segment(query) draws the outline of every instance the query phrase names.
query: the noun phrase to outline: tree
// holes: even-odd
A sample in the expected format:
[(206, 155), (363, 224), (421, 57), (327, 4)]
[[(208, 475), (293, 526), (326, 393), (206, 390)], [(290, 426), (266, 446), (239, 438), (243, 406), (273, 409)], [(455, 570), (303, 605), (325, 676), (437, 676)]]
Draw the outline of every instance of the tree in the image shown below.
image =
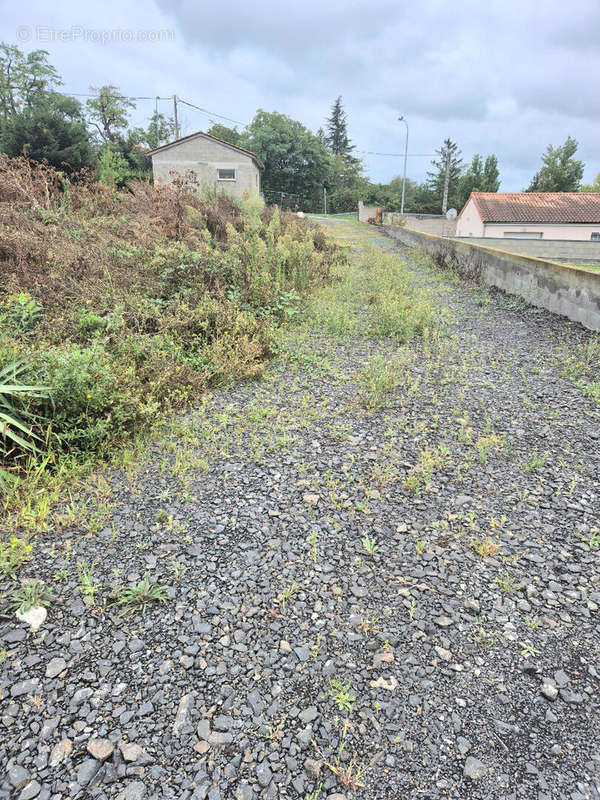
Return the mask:
[(589, 184), (582, 185), (580, 191), (587, 193), (600, 193), (600, 173), (598, 173), (595, 178), (593, 182)]
[(0, 117), (4, 120), (24, 110), (30, 109), (62, 82), (56, 70), (47, 60), (48, 52), (44, 50), (37, 50), (25, 55), (18, 47), (4, 43), (0, 43)]
[(578, 148), (578, 142), (569, 135), (564, 144), (555, 148), (550, 144), (542, 157), (542, 167), (534, 176), (526, 192), (579, 192), (580, 185), (584, 170), (583, 162), (573, 158)]
[(127, 149), (131, 149), (138, 145), (149, 149), (153, 149), (174, 139), (175, 135), (175, 123), (173, 117), (168, 117), (161, 113), (155, 111), (150, 118), (147, 128), (139, 127), (133, 128), (129, 133), (127, 139)]
[(443, 205), (444, 192), (447, 166), (449, 179), (448, 188), (448, 205), (453, 206), (459, 205), (458, 186), (462, 171), (462, 162), (461, 153), (457, 144), (448, 138), (444, 141), (442, 147), (437, 151), (439, 158), (430, 162), (435, 169), (427, 173), (427, 186), (431, 192), (436, 202), (436, 211), (439, 212)]
[(49, 93), (43, 100), (19, 114), (12, 115), (4, 124), (0, 136), (0, 149), (11, 157), (23, 155), (37, 161), (44, 161), (68, 173), (76, 172), (85, 167), (92, 167), (95, 163), (95, 155), (91, 145), (81, 105), (76, 99), (57, 93)]
[(354, 148), (349, 139), (347, 129), (347, 115), (343, 108), (341, 96), (338, 96), (332, 107), (331, 114), (326, 123), (327, 133), (324, 137), (325, 142), (334, 155), (345, 156), (351, 156), (351, 153)]
[(329, 175), (331, 167), (331, 156), (327, 149), (319, 139), (300, 122), (278, 112), (267, 112), (259, 109), (244, 134), (240, 144), (257, 155), (265, 166), (262, 176), (262, 186), (268, 201), (272, 201), (274, 197), (272, 193), (284, 192), (298, 195), (303, 209), (315, 208), (317, 200), (322, 194), (322, 188)]
[(484, 191), (491, 192), (498, 192), (500, 185), (500, 180), (497, 157), (493, 154), (486, 156), (484, 168), (485, 187), (486, 187)]
[(238, 131), (236, 127), (231, 128), (221, 124), (214, 123), (207, 132), (210, 135), (234, 145), (240, 145), (242, 138), (242, 134)]
[(97, 132), (102, 141), (117, 144), (123, 139), (128, 123), (129, 111), (135, 108), (135, 103), (121, 95), (117, 87), (112, 85), (107, 85), (102, 87), (90, 87), (91, 91), (96, 93), (96, 97), (88, 99), (86, 103), (89, 120)]
[(458, 183), (457, 196), (458, 207), (461, 208), (467, 201), (471, 193), (475, 191), (484, 192), (497, 192), (500, 186), (499, 175), (496, 156), (492, 154), (487, 156), (484, 163), (482, 158), (479, 154), (475, 154), (469, 166), (461, 176)]

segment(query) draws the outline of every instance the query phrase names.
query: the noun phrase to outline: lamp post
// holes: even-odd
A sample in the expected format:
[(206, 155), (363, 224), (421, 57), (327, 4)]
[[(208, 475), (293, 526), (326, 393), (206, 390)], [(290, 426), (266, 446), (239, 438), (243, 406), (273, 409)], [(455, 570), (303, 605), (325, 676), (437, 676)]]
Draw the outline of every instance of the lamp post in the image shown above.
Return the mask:
[(403, 177), (402, 186), (401, 209), (401, 214), (405, 213), (404, 212), (405, 190), (407, 159), (408, 140), (409, 130), (408, 125), (406, 120), (404, 116), (400, 116), (397, 120), (404, 122), (406, 129), (405, 149), (404, 156), (404, 162)]

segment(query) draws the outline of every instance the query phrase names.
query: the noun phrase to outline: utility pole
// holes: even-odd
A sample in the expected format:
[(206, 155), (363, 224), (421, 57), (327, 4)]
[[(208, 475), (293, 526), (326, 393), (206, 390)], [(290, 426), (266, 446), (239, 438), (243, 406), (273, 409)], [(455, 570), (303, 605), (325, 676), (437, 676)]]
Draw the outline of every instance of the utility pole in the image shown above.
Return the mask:
[(175, 93), (173, 96), (174, 112), (175, 134), (175, 138), (179, 140), (179, 131), (178, 116), (177, 101), (177, 97)]
[(160, 130), (159, 125), (158, 108), (159, 96), (156, 96), (155, 101), (155, 119), (156, 145), (157, 147), (160, 146)]
[(323, 191), (324, 209), (324, 213), (326, 216), (327, 212), (327, 191), (326, 187), (323, 187)]
[(450, 169), (451, 155), (449, 149), (446, 155), (445, 177), (444, 182), (444, 189), (442, 207), (442, 215), (446, 215), (448, 200), (449, 185), (450, 175)]
[(405, 191), (406, 178), (407, 160), (408, 138), (409, 134), (409, 130), (407, 122), (404, 117), (405, 116), (400, 116), (398, 119), (404, 123), (406, 127), (406, 137), (405, 142), (404, 161), (403, 178), (402, 185), (401, 208), (401, 214), (404, 213)]

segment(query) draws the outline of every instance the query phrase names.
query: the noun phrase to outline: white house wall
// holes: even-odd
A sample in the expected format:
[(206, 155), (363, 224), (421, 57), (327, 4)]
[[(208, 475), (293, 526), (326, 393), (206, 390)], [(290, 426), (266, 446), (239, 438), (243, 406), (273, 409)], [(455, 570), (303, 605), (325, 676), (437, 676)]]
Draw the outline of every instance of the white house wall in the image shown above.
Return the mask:
[[(532, 232), (542, 232), (542, 239), (556, 240), (590, 241), (592, 232), (600, 234), (600, 224), (593, 225), (587, 224), (528, 224), (486, 223), (483, 235), (487, 237), (505, 238), (505, 234)], [(458, 234), (465, 236), (470, 234)]]
[(463, 209), (457, 221), (456, 230), (456, 236), (461, 237), (469, 237), (473, 236), (478, 237), (484, 236), (484, 226), (481, 218), (473, 200), (469, 199)]

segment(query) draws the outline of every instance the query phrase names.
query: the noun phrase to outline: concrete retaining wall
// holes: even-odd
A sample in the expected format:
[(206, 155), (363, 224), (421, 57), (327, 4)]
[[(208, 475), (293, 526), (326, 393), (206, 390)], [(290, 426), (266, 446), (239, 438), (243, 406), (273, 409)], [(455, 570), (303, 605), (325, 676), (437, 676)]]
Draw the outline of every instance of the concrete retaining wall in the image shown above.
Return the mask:
[(402, 215), (397, 212), (384, 212), (384, 224), (395, 225), (401, 225), (409, 229), (440, 236), (454, 236), (456, 229), (456, 220), (448, 220), (444, 216), (422, 215)]
[[(586, 264), (600, 264), (600, 242), (594, 241), (585, 241), (541, 239), (521, 239), (482, 237), (458, 237), (458, 240), (519, 254), (533, 256), (539, 258), (567, 263)], [(436, 231), (425, 231), (432, 233)]]
[(460, 264), (469, 272), (480, 271), (482, 280), (511, 294), (519, 295), (532, 304), (546, 309), (580, 323), (591, 330), (600, 331), (600, 273), (547, 260), (517, 254), (471, 243), (464, 240), (446, 239), (400, 227), (389, 226), (384, 229), (388, 235), (410, 246), (418, 247), (437, 257)]

